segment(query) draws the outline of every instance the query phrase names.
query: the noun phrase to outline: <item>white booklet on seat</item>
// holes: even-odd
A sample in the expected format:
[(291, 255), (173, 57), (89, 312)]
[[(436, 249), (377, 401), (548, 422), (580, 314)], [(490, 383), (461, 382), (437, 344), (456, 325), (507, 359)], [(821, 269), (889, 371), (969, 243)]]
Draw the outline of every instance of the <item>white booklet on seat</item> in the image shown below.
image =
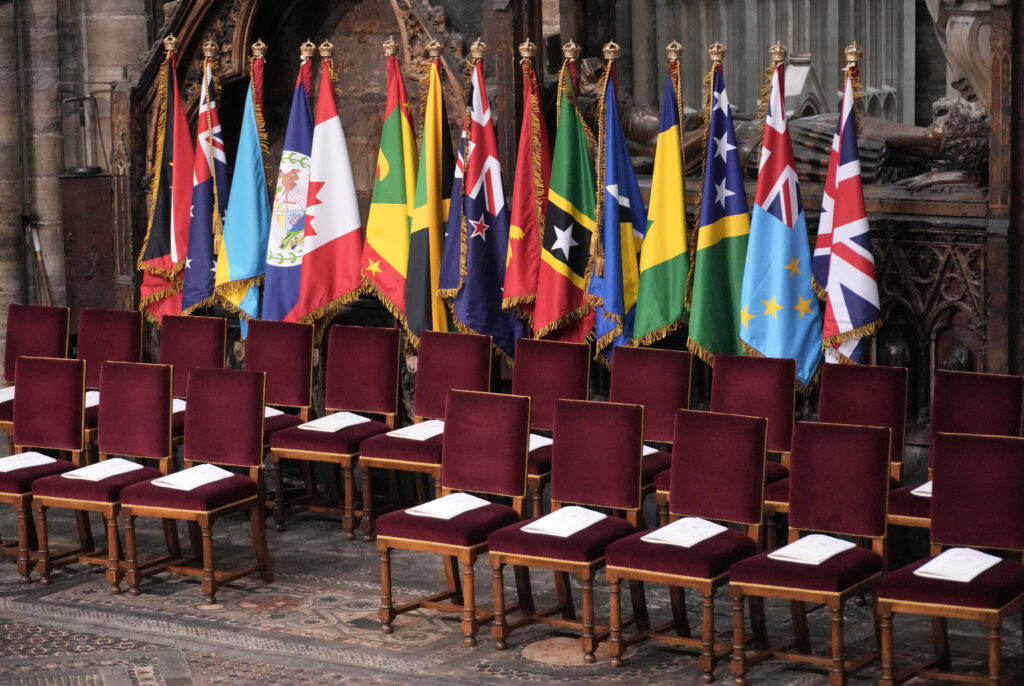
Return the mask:
[(489, 505), (489, 501), (468, 493), (456, 492), (405, 510), (409, 514), (448, 520), (466, 512)]
[(95, 407), (99, 405), (100, 395), (99, 391), (93, 390), (85, 392), (85, 408), (90, 408)]
[(0, 473), (5, 473), (17, 470), (51, 463), (57, 460), (54, 458), (34, 451), (31, 451), (0, 458)]
[(530, 451), (553, 444), (553, 439), (551, 438), (531, 433), (529, 436), (529, 443), (528, 450)]
[(642, 447), (642, 456), (644, 457), (660, 452), (657, 448), (644, 444)]
[(281, 410), (269, 406), (265, 406), (264, 418), (269, 418), (280, 415), (285, 413)]
[(432, 419), (388, 432), (387, 436), (423, 441), (442, 434), (444, 430), (444, 420)]
[(925, 497), (931, 498), (932, 494), (932, 480), (922, 484), (916, 488), (911, 490), (910, 493), (916, 496)]
[(15, 387), (13, 386), (6, 387), (0, 388), (0, 403), (7, 402), (13, 400), (15, 395)]
[(98, 463), (63, 473), (63, 478), (85, 480), (95, 482), (101, 481), (107, 478), (121, 474), (142, 469), (142, 465), (129, 460), (115, 457)]
[(157, 486), (185, 491), (191, 491), (208, 484), (231, 477), (234, 473), (212, 464), (201, 464), (188, 469), (155, 479), (151, 483)]
[(946, 550), (915, 570), (913, 574), (921, 577), (960, 582), (969, 582), (986, 570), (999, 563), (1001, 558), (975, 549), (959, 547)]
[(350, 412), (337, 412), (299, 425), (298, 428), (308, 430), (333, 433), (348, 427), (364, 423), (369, 422), (369, 418)]
[(186, 400), (181, 398), (172, 398), (172, 413), (183, 412), (186, 408)]
[(569, 505), (561, 508), (532, 522), (520, 529), (525, 532), (555, 536), (566, 538), (606, 518), (605, 514), (579, 506)]
[(856, 546), (853, 542), (821, 534), (809, 534), (792, 543), (775, 550), (767, 555), (771, 559), (811, 565), (818, 565), (838, 554)]
[(652, 543), (665, 544), (688, 548), (727, 530), (726, 526), (697, 517), (685, 517), (654, 530), (643, 536), (641, 540)]

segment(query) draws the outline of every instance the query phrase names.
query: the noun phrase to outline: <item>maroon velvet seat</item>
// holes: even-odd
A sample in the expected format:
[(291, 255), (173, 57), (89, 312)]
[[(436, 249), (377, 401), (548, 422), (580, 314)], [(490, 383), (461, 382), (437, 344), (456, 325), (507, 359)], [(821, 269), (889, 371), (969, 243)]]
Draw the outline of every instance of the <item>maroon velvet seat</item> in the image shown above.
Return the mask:
[[(495, 616), (492, 631), (496, 648), (504, 650), (510, 629), (532, 621), (583, 630), (581, 638), (584, 662), (594, 662), (596, 645), (602, 637), (595, 634), (593, 600), (593, 578), (596, 571), (605, 565), (605, 548), (614, 541), (634, 533), (641, 505), (640, 463), (643, 434), (643, 409), (640, 405), (571, 400), (557, 400), (555, 408), (551, 487), (552, 511), (570, 504), (625, 512), (625, 522), (613, 514), (593, 525), (564, 538), (521, 531), (523, 523), (500, 529), (488, 538), (493, 579)], [(507, 624), (502, 570), (506, 564), (547, 569), (555, 572), (558, 605), (550, 610), (535, 611), (526, 571), (517, 573), (519, 604), (523, 617), (511, 627)], [(580, 577), (582, 596), (582, 620), (577, 622), (569, 584), (569, 572)]]
[[(69, 319), (69, 308), (12, 303), (8, 307), (4, 353), (3, 386), (13, 386), (16, 382), (16, 361), (22, 356), (67, 358)], [(0, 431), (5, 431), (10, 445), (13, 452), (13, 399), (5, 402), (0, 402)]]
[[(961, 433), (996, 436), (1020, 436), (1024, 414), (1024, 378), (1017, 376), (982, 373), (937, 370), (934, 375), (931, 410), (930, 445), (934, 447), (934, 439), (937, 433)], [(927, 499), (909, 493), (922, 484), (913, 482), (891, 492), (888, 520), (890, 524), (927, 528), (930, 524)], [(965, 455), (965, 459), (972, 460), (973, 456)]]
[(102, 361), (141, 362), (142, 346), (142, 314), (136, 311), (84, 308), (79, 312), (78, 335), (76, 353), (77, 358), (86, 362), (86, 388), (95, 389), (99, 387)]
[[(700, 665), (705, 683), (711, 681), (716, 663), (731, 651), (731, 644), (715, 640), (713, 600), (716, 590), (728, 581), (730, 566), (756, 552), (762, 518), (762, 500), (767, 422), (765, 418), (683, 410), (676, 411), (669, 500), (672, 521), (682, 517), (696, 517), (740, 524), (745, 531), (726, 530), (689, 548), (643, 541), (646, 532), (636, 533), (608, 546), (606, 572), (611, 592), (610, 652), (613, 666), (621, 666), (625, 645), (649, 638), (672, 644), (700, 648)], [(622, 639), (619, 581), (663, 583), (671, 587), (674, 617), (667, 625), (645, 630), (638, 628), (637, 635)], [(684, 588), (696, 589), (703, 597), (702, 632), (701, 638), (691, 638), (681, 593)], [(634, 605), (643, 604), (642, 596), (633, 598)], [(666, 633), (673, 626), (678, 635)]]
[(266, 373), (266, 405), (290, 410), (264, 419), (264, 437), (265, 449), (269, 448), (270, 437), (276, 432), (308, 421), (312, 397), (312, 365), (314, 328), (312, 324), (263, 320), (251, 320), (248, 324), (248, 334), (246, 341), (244, 369)]
[[(474, 567), (477, 557), (487, 551), (489, 534), (521, 520), (526, 486), (526, 461), (531, 410), (530, 399), (524, 396), (450, 390), (447, 399), (441, 475), (442, 492), (446, 495), (456, 491), (511, 498), (511, 506), (493, 503), (465, 512), (447, 520), (410, 514), (405, 510), (384, 514), (377, 521), (377, 547), (381, 555), (381, 605), (379, 613), (383, 633), (392, 633), (395, 614), (422, 607), (462, 613), (462, 628), (465, 646), (476, 646), (476, 635), (480, 622), (490, 620), (477, 614), (474, 589)], [(448, 591), (395, 608), (392, 603), (390, 553), (394, 549), (434, 552), (443, 555), (448, 585)], [(459, 583), (459, 562), (463, 583)]]
[[(928, 560), (889, 573), (879, 581), (877, 606), (881, 627), (882, 675), (880, 683), (892, 685), (913, 676), (943, 681), (952, 680), (982, 683), (1018, 683), (1024, 676), (1024, 666), (1012, 675), (1002, 675), (1000, 635), (1004, 618), (1024, 607), (1024, 565), (1020, 564), (1024, 539), (1024, 438), (944, 433), (932, 433), (931, 453), (933, 476), (930, 537), (933, 557), (950, 546), (978, 548), (1009, 553), (1013, 559), (1004, 559), (967, 583), (914, 576), (914, 571)], [(931, 616), (935, 657), (899, 675), (894, 672), (893, 614), (898, 613)], [(988, 631), (988, 674), (968, 674), (952, 672), (946, 623), (948, 617), (984, 622)]]
[(341, 469), (343, 483), (342, 504), (314, 500), (314, 493), (307, 493), (303, 506), (311, 511), (341, 514), (346, 539), (353, 540), (356, 523), (354, 505), (355, 486), (353, 473), (363, 441), (393, 429), (398, 408), (398, 389), (400, 334), (399, 329), (389, 328), (346, 326), (332, 326), (329, 333), (325, 377), (325, 408), (327, 412), (344, 411), (370, 414), (383, 417), (383, 421), (373, 420), (347, 427), (334, 432), (324, 432), (292, 427), (276, 432), (271, 438), (271, 457), (275, 465), (275, 517), (279, 530), (283, 530), (288, 508), (284, 499), (283, 473), (279, 462), (283, 459), (327, 463)]
[[(173, 371), (173, 393), (175, 398), (187, 398), (189, 370), (199, 367), (223, 367), (226, 355), (226, 320), (219, 317), (168, 315), (162, 316), (160, 332), (159, 363), (172, 366)], [(182, 436), (184, 428), (184, 410), (174, 413), (172, 432), (178, 442)]]
[[(845, 660), (843, 642), (843, 612), (846, 600), (873, 587), (881, 575), (885, 543), (890, 441), (890, 428), (799, 422), (794, 426), (790, 472), (790, 543), (799, 539), (802, 531), (868, 539), (872, 542), (871, 550), (855, 548), (841, 552), (817, 566), (771, 559), (768, 552), (749, 557), (733, 565), (730, 572), (730, 595), (733, 599), (734, 647), (731, 669), (737, 683), (745, 683), (748, 666), (772, 657), (829, 666), (830, 683), (836, 686), (846, 683), (847, 677), (878, 657), (876, 652), (857, 660)], [(745, 648), (743, 597), (774, 597), (792, 600), (795, 639), (749, 655)], [(829, 609), (832, 636), (830, 657), (812, 655), (804, 608), (805, 602), (822, 603)]]
[[(413, 421), (417, 423), (425, 419), (443, 419), (448, 390), (490, 391), (491, 352), (491, 336), (444, 332), (424, 331), (420, 338), (413, 403)], [(360, 446), (359, 462), (362, 469), (362, 526), (364, 542), (372, 540), (374, 527), (373, 496), (371, 485), (371, 468), (384, 469), (430, 476), (434, 481), (435, 497), (440, 495), (442, 436), (424, 441), (392, 436), (385, 433), (367, 439)], [(421, 502), (427, 497), (423, 482), (418, 480), (417, 485)]]
[[(590, 350), (588, 344), (520, 338), (516, 343), (511, 389), (512, 393), (530, 397), (532, 401), (531, 428), (546, 431), (552, 431), (556, 401), (560, 399), (587, 400), (589, 393)], [(529, 452), (527, 484), (532, 494), (532, 514), (539, 515), (542, 511), (542, 495), (544, 487), (550, 481), (551, 457), (551, 446), (544, 446)]]
[[(147, 480), (121, 490), (121, 511), (125, 526), (125, 577), (131, 595), (138, 595), (141, 578), (167, 570), (201, 577), (205, 603), (214, 605), (216, 590), (222, 585), (258, 570), (263, 581), (269, 583), (273, 578), (266, 542), (263, 476), (263, 436), (265, 373), (248, 370), (197, 368), (190, 371), (189, 394), (185, 412), (184, 463), (186, 469), (198, 463), (208, 463), (244, 469), (248, 476), (238, 474), (186, 491), (158, 486)], [(135, 533), (135, 519), (140, 516), (188, 521), (193, 550), (200, 560), (176, 558), (173, 554), (143, 562), (139, 561)], [(214, 567), (212, 526), (219, 517), (238, 511), (248, 511), (256, 564), (237, 571), (218, 570)]]
[[(147, 467), (93, 481), (54, 476), (42, 479), (34, 485), (33, 507), (36, 517), (38, 536), (37, 570), (43, 584), (47, 584), (54, 567), (74, 562), (104, 565), (111, 593), (120, 593), (119, 585), (123, 569), (120, 564), (121, 550), (117, 521), (121, 489), (133, 484), (162, 476), (170, 471), (173, 453), (171, 431), (172, 370), (170, 366), (106, 361), (101, 364), (100, 399), (98, 410), (98, 451), (101, 462), (112, 455), (155, 461), (158, 468)], [(77, 549), (54, 553), (49, 549), (47, 511), (53, 507), (69, 509), (88, 527), (87, 512), (99, 512), (105, 519), (107, 550), (95, 551), (91, 545), (88, 550)], [(177, 545), (169, 539), (168, 545)]]
[[(55, 463), (0, 473), (0, 502), (11, 503), (17, 514), (18, 534), (16, 543), (0, 545), (0, 552), (18, 555), (18, 570), (22, 583), (30, 580), (31, 551), (35, 546), (34, 530), (30, 528), (32, 491), (35, 480), (83, 466), (85, 443), (84, 419), (85, 363), (79, 360), (22, 356), (16, 366), (20, 387), (15, 396), (13, 436), (15, 454), (35, 449), (70, 453), (71, 461), (59, 460)], [(86, 522), (80, 522), (79, 533), (83, 548), (92, 545)]]

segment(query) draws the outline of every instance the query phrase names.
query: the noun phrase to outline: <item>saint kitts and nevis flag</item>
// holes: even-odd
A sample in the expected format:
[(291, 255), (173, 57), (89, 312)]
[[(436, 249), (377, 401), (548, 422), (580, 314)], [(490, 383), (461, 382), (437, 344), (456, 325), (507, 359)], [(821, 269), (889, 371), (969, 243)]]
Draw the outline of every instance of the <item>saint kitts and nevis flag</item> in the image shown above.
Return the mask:
[(218, 89), (213, 72), (216, 64), (212, 58), (206, 56), (203, 67), (203, 79), (200, 93), (188, 243), (181, 306), (183, 315), (213, 303), (216, 267), (215, 246), (219, 246), (228, 194), (226, 154), (214, 95)]
[(595, 343), (596, 359), (606, 365), (611, 363), (615, 345), (626, 345), (632, 338), (640, 275), (638, 257), (647, 226), (647, 217), (617, 110), (613, 61), (608, 60), (600, 88), (599, 110), (602, 114), (599, 124), (599, 151), (598, 168), (602, 189), (594, 239), (594, 262), (586, 298), (595, 311)]
[(400, 322), (404, 322), (406, 310), (406, 280), (409, 258), (410, 233), (416, 193), (417, 156), (407, 94), (398, 59), (393, 55), (387, 55), (387, 99), (373, 190), (361, 260), (363, 284)]
[(705, 158), (692, 281), (688, 349), (710, 364), (713, 354), (745, 354), (740, 338), (740, 293), (748, 244), (749, 220), (740, 160), (720, 61), (715, 61), (710, 74), (711, 92), (705, 92), (705, 119), (708, 123), (704, 144)]
[(192, 196), (193, 148), (175, 74), (176, 64), (172, 42), (164, 41), (169, 49), (161, 66), (158, 90), (159, 95), (156, 156), (151, 189), (150, 204), (151, 209), (146, 234), (137, 264), (143, 275), (140, 291), (140, 312), (158, 325), (163, 314), (180, 314), (182, 281), (180, 273), (184, 266), (187, 252), (190, 207)]
[(460, 154), (452, 190), (452, 201), (444, 241), (439, 288), (441, 295), (450, 303), (454, 323), (460, 332), (491, 335), (494, 347), (503, 359), (511, 363), (516, 341), (525, 334), (525, 325), (518, 318), (502, 309), (502, 291), (505, 280), (506, 255), (509, 239), (509, 210), (505, 200), (492, 113), (485, 90), (482, 59), (475, 59), (468, 95), (468, 104), (460, 144)]
[(812, 267), (817, 293), (826, 295), (822, 347), (827, 362), (866, 363), (868, 350), (868, 338), (881, 324), (879, 299), (874, 262), (862, 190), (854, 104), (853, 81), (856, 76), (855, 65), (848, 69), (842, 106), (834, 137), (822, 200), (822, 205)]
[(298, 300), (303, 251), (307, 196), (309, 181), (314, 121), (309, 99), (312, 77), (312, 61), (303, 56), (299, 69), (286, 130), (270, 223), (266, 257), (264, 289), (261, 317), (267, 320), (282, 321), (295, 306)]
[(594, 312), (585, 299), (587, 274), (590, 263), (590, 244), (595, 225), (595, 188), (585, 131), (575, 105), (575, 92), (569, 77), (570, 59), (565, 59), (559, 78), (558, 130), (554, 149), (534, 312), (534, 337), (579, 342), (586, 340), (594, 325)]
[(821, 322), (816, 294), (812, 290), (810, 255), (804, 215), (783, 98), (784, 63), (779, 62), (773, 69), (755, 197), (755, 205), (751, 216), (746, 267), (742, 281), (741, 337), (748, 352), (766, 357), (795, 359), (797, 364), (797, 383), (806, 389), (813, 383), (821, 358)]

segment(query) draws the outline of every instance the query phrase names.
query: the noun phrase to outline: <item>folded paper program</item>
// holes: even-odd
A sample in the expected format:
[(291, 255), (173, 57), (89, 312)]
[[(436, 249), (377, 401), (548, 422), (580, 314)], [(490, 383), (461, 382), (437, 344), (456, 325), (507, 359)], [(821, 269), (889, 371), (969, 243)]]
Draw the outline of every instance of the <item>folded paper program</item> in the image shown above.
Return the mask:
[(89, 408), (96, 407), (99, 405), (100, 396), (99, 391), (92, 390), (94, 391), (87, 391), (85, 395), (85, 408)]
[(608, 516), (602, 513), (578, 506), (565, 506), (526, 525), (521, 530), (525, 532), (555, 536), (566, 538), (594, 524)]
[(911, 494), (922, 497), (926, 497), (930, 498), (932, 495), (932, 480), (922, 484), (915, 489), (911, 490)]
[(395, 430), (388, 432), (389, 437), (403, 438), (421, 441), (443, 434), (444, 424), (443, 420), (434, 419), (425, 421)]
[(643, 536), (641, 540), (652, 543), (665, 544), (688, 548), (727, 530), (725, 526), (697, 517), (686, 517), (677, 520), (667, 525), (654, 530)]
[(822, 534), (811, 534), (767, 554), (770, 559), (812, 565), (819, 565), (834, 556), (844, 551), (855, 547), (855, 543)]
[(172, 398), (172, 413), (176, 413), (184, 411), (186, 408), (186, 400), (179, 398)]
[(151, 483), (157, 486), (185, 491), (191, 491), (208, 484), (233, 476), (232, 472), (211, 464), (202, 464), (170, 475), (154, 479)]
[(13, 400), (15, 395), (15, 386), (7, 386), (9, 387), (0, 388), (0, 403), (7, 402)]
[(1002, 561), (999, 557), (970, 548), (957, 547), (948, 549), (914, 571), (914, 575), (927, 578), (945, 580), (965, 583), (971, 581), (980, 574)]
[(490, 503), (486, 500), (470, 494), (469, 493), (453, 493), (405, 510), (409, 514), (448, 520), (466, 512), (486, 506)]
[(269, 418), (280, 415), (285, 413), (281, 410), (266, 405), (264, 413), (264, 418)]
[(107, 478), (137, 470), (142, 469), (142, 465), (122, 458), (115, 457), (98, 463), (63, 473), (62, 478), (85, 480), (95, 482), (101, 481)]
[(529, 438), (529, 445), (528, 450), (530, 451), (553, 444), (553, 440), (552, 438), (530, 433)]
[(31, 451), (0, 458), (0, 473), (4, 473), (26, 468), (48, 464), (56, 461), (55, 458), (33, 451)]
[(301, 429), (333, 433), (348, 427), (368, 422), (370, 419), (351, 412), (337, 412), (297, 426)]

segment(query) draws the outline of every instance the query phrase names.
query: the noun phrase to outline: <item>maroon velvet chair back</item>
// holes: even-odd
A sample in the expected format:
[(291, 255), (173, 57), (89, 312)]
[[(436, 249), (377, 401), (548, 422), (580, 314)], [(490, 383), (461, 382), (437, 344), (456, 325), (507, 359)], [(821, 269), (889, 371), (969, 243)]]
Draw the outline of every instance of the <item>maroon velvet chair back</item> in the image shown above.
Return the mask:
[(762, 522), (767, 422), (766, 418), (684, 410), (677, 410), (675, 418), (676, 440), (673, 444), (669, 502), (670, 513), (682, 516), (695, 516), (753, 525)]
[(931, 504), (931, 541), (940, 544), (1024, 551), (1024, 439), (1016, 437), (939, 433), (933, 436), (932, 451), (933, 482)]
[(15, 394), (13, 412), (13, 439), (16, 446), (61, 450), (80, 451), (84, 449), (84, 403), (86, 362), (80, 360), (53, 358), (43, 358), (23, 356), (17, 362), (17, 377), (20, 381)]
[(641, 503), (640, 484), (641, 449), (643, 436), (643, 407), (638, 405), (576, 400), (560, 400), (556, 402), (553, 435), (550, 500), (562, 503), (630, 510), (638, 509)]
[(191, 371), (190, 391), (185, 410), (184, 437), (184, 459), (195, 462), (208, 462), (249, 467), (261, 466), (263, 458), (263, 435), (265, 376), (264, 372), (230, 369), (198, 368)]
[(932, 397), (930, 434), (932, 438), (938, 432), (1006, 436), (1021, 436), (1022, 404), (1024, 400), (1024, 379), (1019, 376), (937, 370), (934, 377)]
[(244, 367), (249, 371), (266, 372), (266, 400), (267, 404), (293, 407), (309, 407), (312, 399), (312, 358), (314, 331), (312, 324), (263, 320), (249, 320)]
[(443, 442), (441, 481), (445, 488), (514, 497), (524, 497), (526, 488), (526, 471), (530, 414), (530, 398), (522, 396), (469, 391), (451, 390), (448, 394)]
[(159, 359), (159, 363), (169, 365), (174, 369), (173, 380), (174, 397), (186, 397), (190, 369), (198, 367), (223, 367), (226, 354), (226, 320), (219, 317), (164, 315), (161, 321)]
[(86, 361), (86, 387), (92, 389), (98, 388), (100, 380), (101, 366), (104, 361), (141, 362), (142, 341), (142, 317), (140, 311), (129, 311), (85, 308), (80, 311), (79, 318), (76, 358)]
[(768, 433), (767, 450), (777, 452), (788, 452), (791, 448), (791, 439), (794, 419), (796, 386), (796, 361), (791, 359), (727, 355), (714, 355), (710, 407), (711, 411), (732, 414), (767, 417), (768, 421)]
[(878, 366), (835, 364), (823, 364), (821, 370), (821, 383), (818, 410), (818, 421), (885, 427), (891, 428), (890, 462), (899, 462), (903, 461), (906, 411), (908, 374), (906, 368)]
[(117, 362), (106, 361), (101, 368), (97, 439), (98, 451), (105, 454), (162, 459), (171, 457), (171, 421), (172, 369), (169, 365)]
[(50, 357), (61, 358), (67, 357), (69, 321), (69, 308), (11, 303), (8, 308), (4, 357), (4, 379), (10, 386), (16, 383), (16, 362), (20, 356)]
[(671, 443), (674, 437), (676, 412), (689, 406), (691, 364), (690, 352), (663, 349), (620, 346), (615, 348), (611, 367), (609, 401), (638, 404), (644, 406), (644, 440)]
[(531, 427), (550, 431), (553, 426), (555, 404), (558, 399), (586, 400), (588, 396), (590, 360), (590, 352), (588, 344), (520, 338), (516, 344), (511, 390), (513, 394), (528, 396), (532, 399)]
[(327, 410), (350, 410), (386, 414), (393, 414), (398, 412), (398, 390), (400, 330), (393, 328), (336, 325), (330, 328), (326, 364), (325, 391), (325, 405)]
[(888, 428), (825, 423), (797, 422), (794, 427), (790, 471), (789, 519), (791, 528), (820, 531), (854, 536), (877, 537), (884, 535), (886, 528), (887, 500), (889, 488), (889, 458), (890, 432)]
[(445, 332), (423, 331), (420, 337), (414, 395), (414, 414), (421, 418), (442, 419), (445, 415), (445, 407), (448, 391), (452, 389), (465, 390), (488, 391), (490, 387), (491, 355), (491, 336)]

